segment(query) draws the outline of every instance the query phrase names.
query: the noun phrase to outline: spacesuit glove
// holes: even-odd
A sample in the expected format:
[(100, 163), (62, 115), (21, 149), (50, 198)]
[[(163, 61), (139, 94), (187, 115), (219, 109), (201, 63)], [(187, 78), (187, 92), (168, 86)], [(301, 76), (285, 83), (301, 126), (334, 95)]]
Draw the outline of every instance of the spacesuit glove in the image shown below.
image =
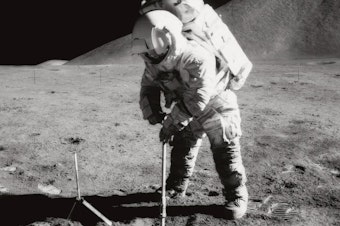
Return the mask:
[(147, 118), (147, 119), (151, 125), (156, 125), (158, 123), (162, 123), (163, 120), (166, 115), (164, 112), (159, 112), (161, 113), (151, 115), (151, 116)]
[(167, 142), (165, 143), (171, 142), (174, 134), (178, 131), (176, 127), (174, 125), (170, 125), (172, 126), (165, 128), (164, 125), (160, 131), (159, 136), (161, 142)]
[(167, 115), (165, 118), (165, 120), (163, 122), (163, 126), (161, 130), (160, 131), (159, 135), (160, 141), (164, 142), (168, 142), (172, 140), (172, 136), (177, 132), (180, 130), (175, 126), (172, 116), (171, 118), (171, 115)]

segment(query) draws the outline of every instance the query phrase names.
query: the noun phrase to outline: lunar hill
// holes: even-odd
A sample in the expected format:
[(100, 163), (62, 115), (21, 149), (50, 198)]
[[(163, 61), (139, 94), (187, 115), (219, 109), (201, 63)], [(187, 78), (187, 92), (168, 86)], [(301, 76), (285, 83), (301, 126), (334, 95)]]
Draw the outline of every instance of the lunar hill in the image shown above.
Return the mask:
[[(218, 8), (217, 11), (222, 17), (241, 45), (252, 60), (263, 59), (272, 59), (330, 57), (340, 57), (340, 1), (334, 0), (302, 0), (298, 1), (292, 0), (233, 0)], [(68, 64), (92, 65), (109, 64), (132, 64), (141, 62), (137, 56), (131, 56), (131, 35), (128, 35), (112, 41), (72, 60)]]

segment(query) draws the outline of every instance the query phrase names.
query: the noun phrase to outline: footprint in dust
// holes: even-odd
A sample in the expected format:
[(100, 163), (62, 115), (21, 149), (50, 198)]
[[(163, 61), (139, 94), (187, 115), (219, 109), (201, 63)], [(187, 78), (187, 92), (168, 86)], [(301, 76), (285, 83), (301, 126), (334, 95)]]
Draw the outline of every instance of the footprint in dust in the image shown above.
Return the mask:
[(270, 218), (275, 218), (284, 220), (288, 221), (294, 218), (298, 213), (297, 209), (286, 203), (278, 202), (273, 202), (273, 196), (269, 195), (269, 196), (263, 199), (250, 199), (248, 204), (248, 208), (249, 212), (252, 212), (258, 214), (262, 214)]
[(288, 221), (292, 219), (297, 215), (298, 215), (298, 211), (293, 207), (286, 203), (275, 203), (269, 208), (268, 215), (271, 217), (277, 218)]

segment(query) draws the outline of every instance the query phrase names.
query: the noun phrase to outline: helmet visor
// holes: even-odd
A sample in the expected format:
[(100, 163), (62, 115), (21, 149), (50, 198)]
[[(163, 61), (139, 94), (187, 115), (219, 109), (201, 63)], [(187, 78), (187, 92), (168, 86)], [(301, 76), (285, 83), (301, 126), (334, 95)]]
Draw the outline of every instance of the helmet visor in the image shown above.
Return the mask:
[(166, 53), (168, 51), (170, 44), (170, 39), (165, 32), (169, 32), (162, 29), (161, 29), (154, 27), (151, 32), (151, 38), (154, 50), (158, 55), (162, 55)]

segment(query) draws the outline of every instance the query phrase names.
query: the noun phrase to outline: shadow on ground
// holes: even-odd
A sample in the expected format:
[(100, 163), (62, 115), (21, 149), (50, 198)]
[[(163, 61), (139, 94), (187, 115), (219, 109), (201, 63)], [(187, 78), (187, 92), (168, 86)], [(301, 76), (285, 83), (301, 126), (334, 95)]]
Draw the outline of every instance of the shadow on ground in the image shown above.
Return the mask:
[[(53, 198), (37, 194), (31, 195), (16, 195), (1, 196), (0, 200), (1, 222), (8, 226), (13, 225), (26, 225), (38, 221), (42, 221), (48, 218), (67, 218), (75, 202), (77, 203), (70, 218), (73, 221), (78, 221), (85, 226), (95, 225), (101, 220), (89, 210), (74, 198)], [(126, 222), (131, 221), (137, 218), (158, 218), (160, 213), (160, 209), (159, 205), (160, 195), (156, 193), (137, 193), (124, 196), (112, 196), (108, 197), (88, 196), (83, 198), (98, 210), (108, 218), (113, 221)], [(198, 213), (202, 214), (211, 215), (215, 217), (221, 217), (223, 205), (196, 205), (192, 206), (167, 206), (167, 216), (190, 216)]]

